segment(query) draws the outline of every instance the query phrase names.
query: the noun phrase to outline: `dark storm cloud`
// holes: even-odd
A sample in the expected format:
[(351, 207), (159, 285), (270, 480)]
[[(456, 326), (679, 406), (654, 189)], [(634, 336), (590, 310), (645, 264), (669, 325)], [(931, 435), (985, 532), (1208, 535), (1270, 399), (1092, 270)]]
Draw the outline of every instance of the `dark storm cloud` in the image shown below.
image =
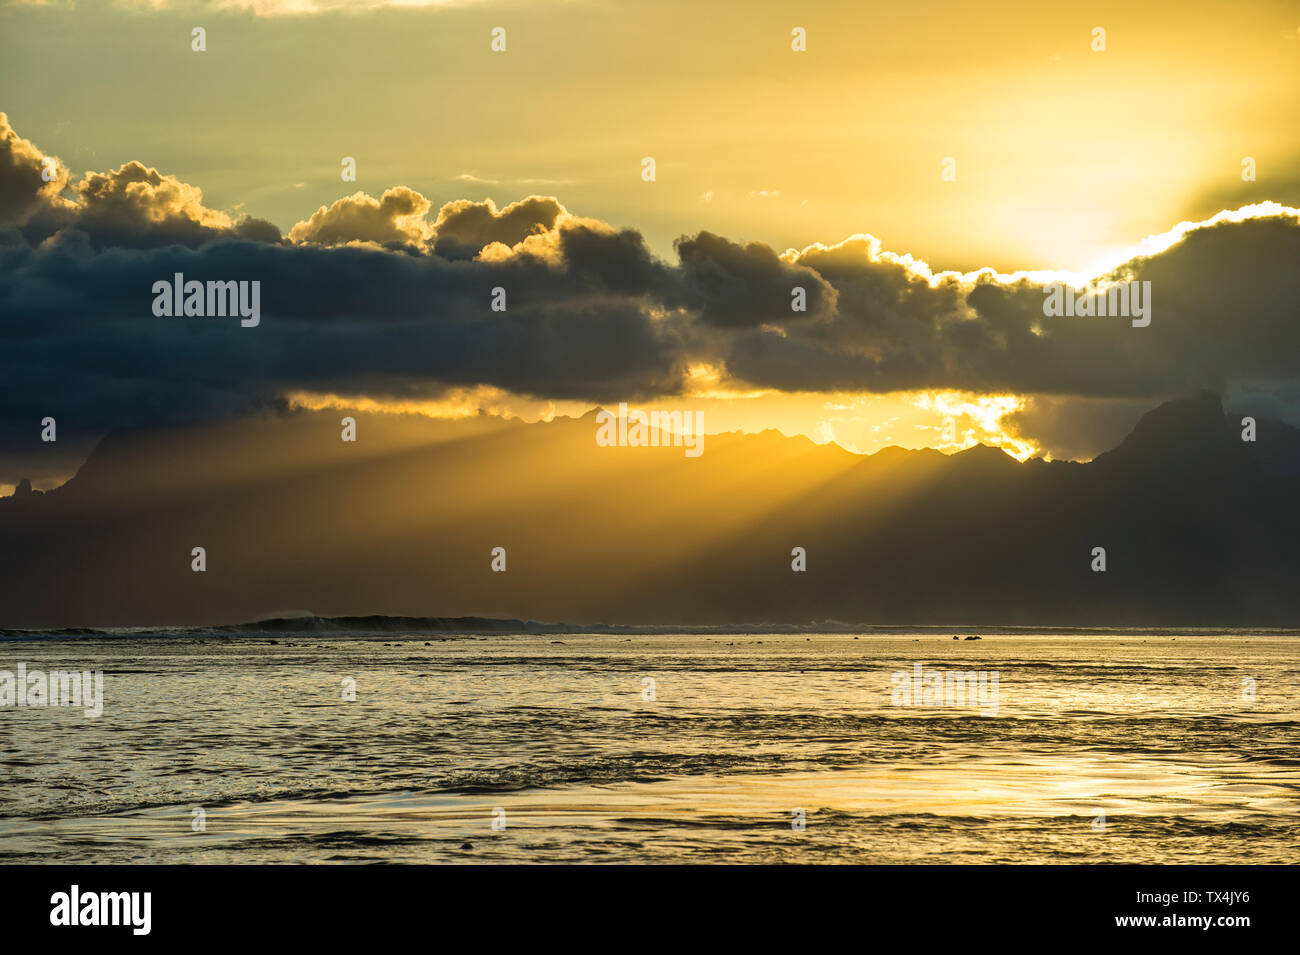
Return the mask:
[[(812, 269), (784, 261), (769, 247), (755, 242), (743, 246), (708, 232), (702, 232), (695, 236), (680, 238), (675, 245), (681, 263), (678, 275), (678, 297), (683, 304), (695, 310), (703, 321), (724, 328), (744, 329), (770, 323), (791, 323), (828, 317), (835, 310), (836, 290)], [(806, 296), (806, 311), (796, 311), (791, 308), (794, 288), (802, 288)]]
[[(413, 190), (397, 186), (376, 199), (359, 192), (320, 209), (284, 237), (274, 225), (206, 208), (199, 189), (136, 162), (73, 182), (60, 164), (50, 184), (39, 175), (43, 156), (0, 118), (0, 451), (31, 439), (45, 415), (74, 432), (221, 416), (281, 402), (295, 390), (376, 397), (435, 397), (454, 387), (484, 385), (544, 398), (613, 401), (680, 394), (691, 363), (715, 364), (728, 384), (793, 391), (955, 389), (1124, 401), (1263, 380), (1293, 380), (1300, 371), (1295, 302), (1300, 276), (1300, 220), (1291, 212), (1197, 228), (1162, 253), (1129, 262), (1122, 277), (1152, 282), (1152, 322), (1138, 329), (1123, 318), (1044, 317), (1042, 285), (1025, 277), (930, 275), (924, 266), (886, 252), (870, 236), (785, 253), (704, 232), (678, 240), (676, 264), (654, 259), (639, 232), (573, 216), (554, 198), (533, 196), (498, 210), (491, 202), (450, 202), (430, 221), (430, 201)], [(180, 272), (188, 279), (261, 282), (261, 323), (246, 329), (234, 318), (156, 317), (152, 286)], [(1071, 414), (1094, 414), (1084, 402), (1065, 403), (1025, 416), (1024, 428), (1068, 429)], [(807, 311), (791, 310), (793, 288), (805, 289)], [(491, 308), (496, 288), (505, 290), (506, 310)]]
[(1026, 279), (1003, 283), (986, 273), (970, 284), (954, 276), (939, 276), (934, 285), (901, 262), (872, 260), (864, 248), (846, 256), (843, 249), (802, 252), (794, 261), (815, 267), (839, 292), (832, 317), (804, 325), (789, 323), (779, 330), (745, 331), (724, 347), (729, 372), (749, 383), (791, 389), (863, 388), (869, 390), (941, 388), (1120, 397), (1156, 396), (1202, 388), (1221, 389), (1235, 379), (1293, 377), (1300, 373), (1300, 337), (1296, 304), (1300, 283), (1300, 221), (1292, 214), (1201, 227), (1158, 255), (1132, 260), (1114, 277), (1152, 282), (1152, 322), (1147, 328), (1134, 328), (1126, 318), (1046, 317), (1044, 286)]
[[(72, 419), (97, 427), (224, 414), (246, 403), (264, 403), (296, 389), (410, 395), (422, 385), (427, 395), (449, 386), (484, 384), (555, 397), (612, 399), (674, 390), (681, 378), (680, 355), (670, 323), (654, 323), (634, 301), (585, 294), (552, 267), (528, 257), (493, 263), (449, 263), (432, 256), (402, 255), (365, 247), (271, 246), (225, 239), (202, 247), (96, 252), (73, 237), (41, 246), (0, 250), (0, 301), (6, 315), (5, 381), (0, 386), (8, 418), (50, 413), (56, 404)], [(177, 273), (189, 278), (261, 281), (261, 324), (243, 329), (236, 318), (155, 318), (151, 287)], [(490, 310), (494, 287), (507, 289), (507, 311)]]

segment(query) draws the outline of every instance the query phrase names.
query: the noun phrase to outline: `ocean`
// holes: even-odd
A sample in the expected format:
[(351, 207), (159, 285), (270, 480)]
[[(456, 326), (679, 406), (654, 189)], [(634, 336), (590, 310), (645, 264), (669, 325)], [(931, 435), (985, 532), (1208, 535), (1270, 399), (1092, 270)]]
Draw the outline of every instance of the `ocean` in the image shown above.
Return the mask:
[(102, 714), (66, 706), (0, 704), (0, 862), (72, 863), (1284, 863), (1300, 857), (1300, 633), (1204, 631), (1008, 632), (928, 630), (922, 632), (790, 633), (411, 634), (271, 633), (59, 636), (0, 639), (0, 672), (102, 671)]

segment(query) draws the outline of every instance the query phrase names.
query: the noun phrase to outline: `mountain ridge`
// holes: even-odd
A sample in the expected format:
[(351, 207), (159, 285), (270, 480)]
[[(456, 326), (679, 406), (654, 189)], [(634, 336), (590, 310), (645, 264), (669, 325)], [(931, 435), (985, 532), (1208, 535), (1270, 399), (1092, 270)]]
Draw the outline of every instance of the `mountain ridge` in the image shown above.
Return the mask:
[[(1086, 463), (1016, 459), (983, 445), (953, 455), (888, 448), (869, 456), (770, 434), (710, 435), (701, 458), (685, 458), (681, 448), (599, 448), (586, 418), (532, 425), (501, 420), (410, 421), (360, 414), (357, 444), (340, 442), (336, 412), (264, 417), (197, 427), (122, 432), (105, 439), (61, 488), (0, 500), (0, 627), (204, 626), (262, 619), (274, 608), (309, 607), (322, 618), (365, 616), (601, 621), (607, 626), (782, 626), (826, 619), (918, 624), (1295, 626), (1300, 620), (1293, 579), (1300, 568), (1300, 524), (1293, 501), (1300, 486), (1300, 430), (1261, 419), (1255, 444), (1243, 443), (1217, 397), (1205, 393), (1155, 408), (1113, 449)], [(1107, 571), (1091, 572), (1092, 550), (1106, 547)], [(490, 570), (495, 546), (508, 552), (506, 573)], [(191, 551), (205, 547), (206, 570), (191, 571)], [(792, 570), (795, 547), (805, 548), (806, 571)]]

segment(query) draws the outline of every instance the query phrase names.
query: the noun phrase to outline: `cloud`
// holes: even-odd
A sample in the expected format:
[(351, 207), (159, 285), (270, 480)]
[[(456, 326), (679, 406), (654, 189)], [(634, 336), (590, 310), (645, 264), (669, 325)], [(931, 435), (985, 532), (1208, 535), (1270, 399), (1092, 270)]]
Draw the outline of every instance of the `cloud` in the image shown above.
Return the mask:
[(56, 157), (51, 157), (48, 165), (44, 154), (34, 144), (18, 135), (11, 125), (6, 113), (0, 111), (0, 230), (13, 229), (25, 225), (37, 216), (61, 213), (60, 219), (64, 223), (72, 204), (60, 197), (68, 185), (70, 177), (67, 167)]
[[(61, 443), (120, 428), (221, 418), (284, 405), (292, 392), (361, 394), (390, 399), (430, 400), (459, 389), (484, 385), (524, 396), (609, 401), (669, 394), (681, 390), (686, 374), (681, 321), (654, 316), (644, 293), (664, 276), (636, 232), (596, 229), (572, 219), (551, 234), (546, 255), (520, 249), (499, 259), (451, 259), (407, 246), (400, 251), (364, 244), (271, 243), (225, 233), (199, 246), (96, 248), (80, 230), (70, 229), (41, 243), (0, 248), (0, 465), (40, 460), (39, 423), (46, 415), (58, 419)], [(162, 320), (152, 315), (153, 283), (179, 273), (192, 280), (259, 280), (263, 322), (255, 330), (217, 319)], [(493, 288), (508, 290), (506, 311), (492, 310)]]
[(748, 384), (794, 390), (904, 390), (933, 388), (1106, 397), (1167, 396), (1201, 388), (1222, 389), (1236, 379), (1292, 377), (1300, 373), (1300, 349), (1280, 347), (1297, 339), (1295, 303), (1300, 277), (1290, 263), (1300, 261), (1300, 210), (1260, 207), (1256, 215), (1180, 230), (1177, 240), (1156, 252), (1131, 259), (1104, 279), (1151, 281), (1152, 324), (1136, 329), (1125, 318), (1050, 318), (1043, 316), (1044, 286), (1055, 276), (933, 273), (921, 263), (879, 250), (878, 240), (859, 236), (833, 247), (815, 246), (785, 257), (814, 271), (838, 293), (833, 313), (819, 321), (773, 328), (745, 328), (722, 346), (729, 373)]
[(340, 245), (352, 242), (373, 242), (381, 245), (396, 244), (423, 245), (430, 235), (426, 217), (431, 207), (430, 201), (415, 190), (400, 186), (386, 190), (378, 200), (360, 192), (337, 200), (328, 207), (321, 206), (307, 221), (296, 223), (288, 235), (293, 242), (323, 245)]
[[(679, 301), (688, 307), (697, 310), (702, 320), (721, 327), (748, 328), (767, 323), (781, 324), (826, 318), (834, 311), (837, 291), (816, 272), (800, 263), (786, 261), (768, 246), (753, 242), (744, 246), (708, 232), (701, 232), (695, 236), (680, 238), (675, 245), (681, 264)], [(802, 288), (806, 297), (806, 311), (794, 311), (792, 305), (794, 288)]]
[[(35, 421), (54, 414), (69, 434), (224, 416), (283, 403), (290, 393), (330, 393), (425, 401), (456, 389), (488, 387), (532, 398), (600, 402), (679, 396), (690, 391), (689, 368), (714, 367), (720, 389), (828, 392), (947, 390), (1032, 396), (1015, 426), (1060, 456), (1071, 456), (1070, 430), (1100, 439), (1122, 426), (1138, 405), (1204, 387), (1245, 395), (1300, 377), (1295, 304), (1300, 287), (1300, 210), (1265, 204), (1178, 228), (1147, 243), (1105, 278), (1151, 281), (1153, 321), (1143, 329), (1122, 318), (1050, 318), (1043, 315), (1044, 285), (1061, 277), (1046, 273), (933, 273), (924, 262), (888, 251), (868, 234), (785, 252), (704, 232), (677, 240), (675, 262), (651, 256), (641, 232), (573, 215), (555, 197), (531, 196), (500, 209), (490, 200), (448, 202), (430, 223), (431, 201), (407, 187), (341, 198), (293, 227), (286, 242), (273, 225), (207, 208), (199, 189), (137, 162), (74, 181), (65, 168), (51, 185), (32, 173), (43, 154), (2, 122), (0, 129), (0, 322), (0, 457), (33, 438)], [(152, 284), (180, 272), (190, 279), (260, 281), (262, 322), (251, 330), (224, 319), (154, 317)], [(1297, 409), (1297, 391), (1270, 388), (1270, 408)], [(805, 289), (806, 312), (790, 308), (795, 287)], [(491, 307), (496, 287), (507, 294), (504, 312)]]
[(387, 189), (378, 200), (361, 191), (320, 208), (307, 220), (292, 227), (288, 237), (297, 244), (340, 245), (357, 242), (426, 250), (448, 260), (472, 259), (493, 245), (502, 247), (489, 253), (489, 257), (498, 260), (520, 250), (520, 245), (533, 238), (543, 240), (529, 244), (526, 251), (547, 258), (554, 248), (557, 225), (575, 220), (555, 198), (535, 195), (512, 203), (499, 210), (490, 198), (483, 201), (457, 200), (442, 205), (432, 225), (427, 220), (432, 202), (415, 190), (402, 186)]
[(142, 247), (175, 243), (193, 246), (212, 240), (231, 230), (234, 223), (225, 213), (205, 207), (200, 189), (132, 160), (110, 173), (88, 173), (77, 186), (78, 210), (74, 227), (91, 235), (99, 247), (118, 246)]
[(1151, 410), (1151, 401), (1146, 399), (1126, 399), (1032, 396), (1026, 402), (1025, 407), (1002, 418), (1000, 424), (1007, 435), (1032, 439), (1047, 454), (1056, 459), (1089, 459), (1099, 451), (1115, 447), (1129, 433), (1144, 414)]
[(567, 210), (554, 198), (534, 195), (508, 205), (499, 212), (491, 198), (480, 202), (461, 200), (448, 203), (440, 209), (433, 227), (436, 237), (434, 250), (437, 254), (457, 258), (476, 254), (488, 245), (499, 243), (509, 248), (521, 243), (530, 236), (543, 234), (552, 230), (563, 217), (567, 217)]
[[(47, 183), (41, 175), (46, 158), (34, 144), (16, 135), (5, 114), (0, 113), (0, 227), (17, 227), (25, 241), (37, 243), (56, 234), (74, 231), (85, 236), (93, 248), (147, 248), (176, 244), (194, 247), (224, 237), (251, 239), (266, 242), (279, 241), (279, 231), (271, 223), (247, 217), (236, 223), (226, 213), (204, 206), (201, 189), (133, 160), (108, 173), (90, 172), (74, 184), (64, 163), (50, 156), (55, 176)], [(73, 191), (75, 199), (64, 198), (64, 191)]]

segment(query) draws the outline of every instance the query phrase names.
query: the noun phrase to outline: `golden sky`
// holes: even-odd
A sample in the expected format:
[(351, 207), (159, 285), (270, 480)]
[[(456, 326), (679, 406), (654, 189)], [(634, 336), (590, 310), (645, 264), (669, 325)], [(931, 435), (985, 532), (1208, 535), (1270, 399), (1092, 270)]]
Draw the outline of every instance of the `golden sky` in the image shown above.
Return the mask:
[[(962, 3), (859, 4), (713, 3), (704, 18), (697, 3), (541, 0), (533, 3), (449, 2), (427, 5), (264, 0), (207, 5), (148, 0), (72, 5), (8, 6), (0, 15), (7, 110), (16, 127), (78, 169), (101, 169), (137, 158), (204, 188), (209, 204), (270, 219), (286, 231), (309, 210), (348, 193), (337, 175), (341, 156), (358, 158), (358, 187), (376, 195), (392, 185), (409, 185), (434, 201), (492, 196), (499, 206), (533, 193), (557, 195), (569, 209), (615, 224), (636, 226), (663, 255), (677, 236), (704, 229), (785, 249), (867, 232), (940, 268), (1084, 269), (1116, 247), (1226, 207), (1223, 194), (1239, 191), (1241, 158), (1255, 157), (1261, 184), (1293, 189), (1300, 167), (1292, 121), (1300, 95), (1300, 11), (1290, 3)], [(490, 30), (500, 24), (508, 33), (505, 53), (490, 51)], [(207, 29), (207, 52), (190, 51), (190, 28)], [(640, 161), (655, 156), (658, 181), (642, 183)], [(807, 52), (791, 50), (793, 28), (807, 30)], [(941, 162), (956, 160), (956, 181), (941, 180)], [(1105, 29), (1105, 51), (1092, 50), (1097, 27)], [(345, 11), (275, 15), (300, 8)], [(1294, 199), (1265, 191), (1253, 198)]]

